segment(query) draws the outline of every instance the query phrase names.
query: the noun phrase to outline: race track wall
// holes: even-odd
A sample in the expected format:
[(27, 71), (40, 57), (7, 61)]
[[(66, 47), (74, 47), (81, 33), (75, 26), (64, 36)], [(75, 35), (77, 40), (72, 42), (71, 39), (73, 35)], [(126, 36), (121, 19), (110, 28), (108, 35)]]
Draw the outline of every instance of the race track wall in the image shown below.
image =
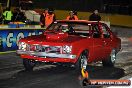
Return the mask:
[(0, 52), (8, 51), (12, 51), (18, 49), (18, 41), (22, 38), (28, 37), (29, 36), (43, 34), (41, 33), (45, 30), (44, 29), (40, 29), (32, 28), (29, 29), (29, 28), (22, 29), (24, 28), (3, 28), (1, 29), (0, 27)]

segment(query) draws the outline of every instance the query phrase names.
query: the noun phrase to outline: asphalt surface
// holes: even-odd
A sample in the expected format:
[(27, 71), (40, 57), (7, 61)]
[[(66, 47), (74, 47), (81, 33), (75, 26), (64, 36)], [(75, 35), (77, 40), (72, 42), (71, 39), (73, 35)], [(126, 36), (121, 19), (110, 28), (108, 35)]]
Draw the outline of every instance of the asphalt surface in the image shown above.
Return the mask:
[[(64, 67), (60, 67), (53, 65), (45, 65), (44, 63), (36, 66), (34, 70), (35, 71), (29, 72), (25, 71), (22, 64), (22, 59), (14, 53), (10, 53), (6, 54), (0, 54), (0, 88), (81, 88), (80, 82), (78, 78), (80, 74), (76, 72), (74, 68)], [(118, 53), (116, 62), (115, 67), (109, 68), (102, 67), (102, 64), (100, 63), (93, 63), (88, 66), (87, 71), (88, 69), (90, 79), (118, 79), (122, 78), (124, 79), (128, 77), (132, 77), (132, 42), (129, 41), (129, 38), (132, 37), (132, 28), (113, 27), (112, 28), (113, 30), (118, 32), (118, 36), (122, 39), (122, 46), (123, 50)], [(98, 87), (92, 87), (93, 88), (100, 88)], [(91, 88), (91, 87), (87, 87), (87, 88)]]

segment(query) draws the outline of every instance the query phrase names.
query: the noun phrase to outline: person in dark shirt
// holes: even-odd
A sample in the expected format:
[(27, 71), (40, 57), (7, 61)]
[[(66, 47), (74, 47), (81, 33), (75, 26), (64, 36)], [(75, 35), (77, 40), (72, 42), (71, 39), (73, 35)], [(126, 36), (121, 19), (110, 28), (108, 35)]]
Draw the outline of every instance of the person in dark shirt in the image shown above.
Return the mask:
[(22, 12), (21, 12), (19, 8), (15, 8), (17, 9), (14, 9), (12, 21), (17, 22), (25, 22), (26, 21), (26, 17), (24, 13)]
[(100, 21), (101, 20), (101, 16), (99, 15), (98, 10), (94, 10), (94, 11), (89, 17), (89, 21)]

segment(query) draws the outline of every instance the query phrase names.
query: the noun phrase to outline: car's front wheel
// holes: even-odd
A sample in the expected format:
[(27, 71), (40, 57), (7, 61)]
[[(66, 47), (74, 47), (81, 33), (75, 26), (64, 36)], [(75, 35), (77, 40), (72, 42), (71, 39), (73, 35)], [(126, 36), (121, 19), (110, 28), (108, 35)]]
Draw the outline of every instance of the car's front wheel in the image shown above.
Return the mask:
[(116, 50), (114, 48), (111, 52), (110, 56), (106, 59), (102, 61), (103, 66), (108, 67), (113, 67), (115, 63), (116, 57)]
[(34, 66), (36, 65), (36, 62), (34, 60), (24, 59), (23, 60), (23, 64), (25, 68), (26, 71), (32, 71)]
[(77, 62), (76, 63), (76, 69), (80, 70), (79, 71), (83, 68), (86, 69), (88, 64), (87, 60), (88, 62), (88, 53), (89, 52), (85, 51), (81, 53), (79, 57)]

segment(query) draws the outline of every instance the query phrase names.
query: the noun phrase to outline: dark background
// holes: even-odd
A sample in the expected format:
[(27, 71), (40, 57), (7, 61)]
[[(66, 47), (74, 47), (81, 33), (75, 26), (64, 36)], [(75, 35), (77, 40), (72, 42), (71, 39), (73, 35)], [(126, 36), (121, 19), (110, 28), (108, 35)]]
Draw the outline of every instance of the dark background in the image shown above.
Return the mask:
[[(20, 5), (19, 2), (20, 1), (33, 1), (33, 5), (27, 3), (23, 4), (25, 3), (23, 2), (21, 4), (24, 10), (25, 9), (29, 9), (40, 8), (42, 9), (47, 8), (51, 8), (59, 10), (69, 10), (84, 11), (92, 12), (93, 10), (97, 9), (101, 12), (115, 14), (121, 14), (128, 15), (132, 15), (132, 0), (11, 0), (12, 7), (13, 6), (18, 6)], [(0, 2), (5, 2), (8, 0), (0, 0)]]

